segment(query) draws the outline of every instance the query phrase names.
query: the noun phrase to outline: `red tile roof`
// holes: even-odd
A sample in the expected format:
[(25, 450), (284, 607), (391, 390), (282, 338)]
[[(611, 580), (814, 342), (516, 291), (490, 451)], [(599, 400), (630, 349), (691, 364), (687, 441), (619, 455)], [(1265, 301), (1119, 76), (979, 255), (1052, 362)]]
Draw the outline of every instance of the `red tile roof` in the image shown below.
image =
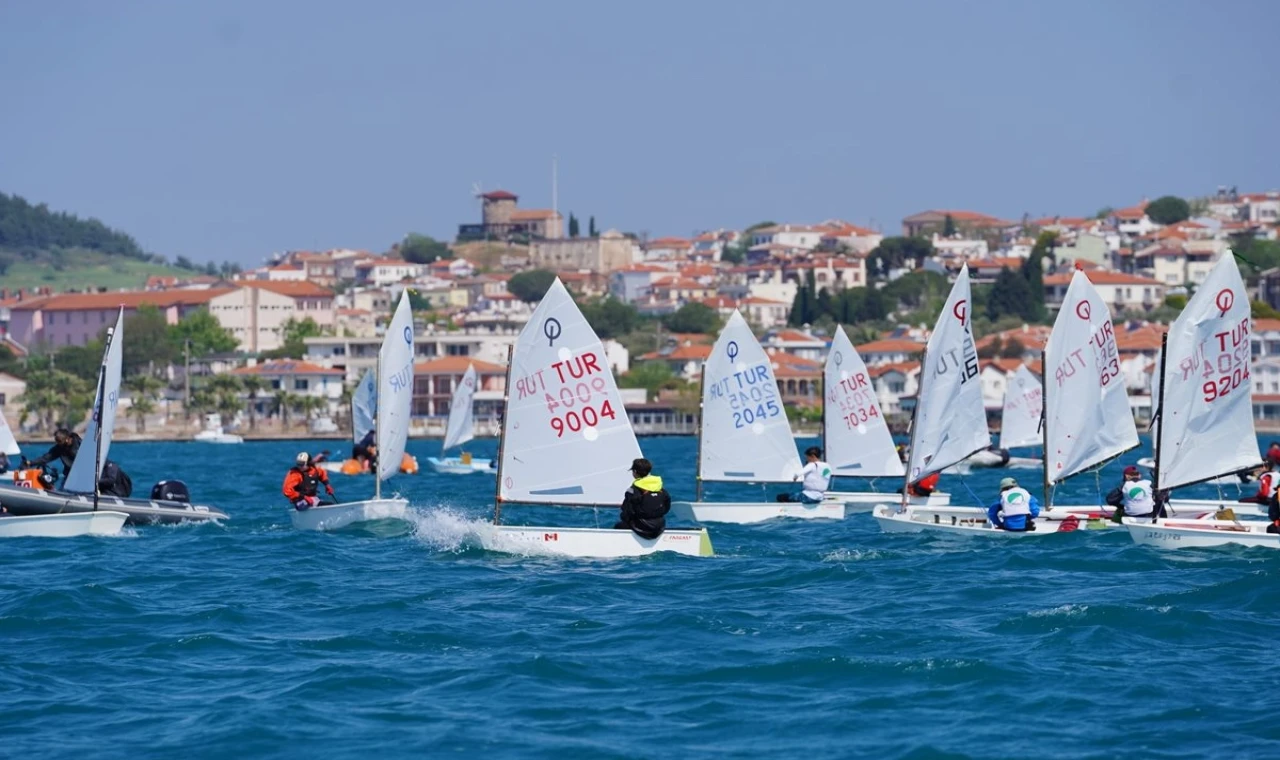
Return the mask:
[(242, 367), (232, 370), (232, 374), (247, 375), (340, 375), (344, 373), (340, 370), (327, 368), (308, 362), (296, 360), (274, 360), (251, 366)]
[(693, 345), (679, 345), (669, 352), (656, 351), (645, 354), (638, 358), (645, 361), (652, 360), (675, 361), (704, 361), (710, 356), (713, 346), (708, 344), (695, 344)]
[(549, 209), (519, 209), (512, 212), (510, 219), (513, 221), (531, 221), (560, 218), (559, 212)]
[(72, 294), (62, 294), (27, 300), (11, 305), (11, 311), (25, 311), (30, 310), (59, 311), (100, 310), (117, 308), (136, 309), (142, 305), (150, 305), (159, 308), (206, 304), (215, 297), (232, 291), (225, 289), (138, 291)]
[(415, 364), (414, 369), (415, 375), (444, 374), (461, 374), (466, 372), (468, 366), (474, 366), (477, 372), (481, 374), (506, 374), (506, 366), (463, 356), (443, 356)]
[(518, 196), (508, 191), (502, 190), (496, 190), (482, 194), (482, 198), (486, 200), (496, 201), (499, 200), (518, 200)]
[(865, 357), (868, 354), (902, 353), (913, 354), (925, 350), (926, 344), (904, 339), (883, 339), (860, 345), (855, 347), (859, 354)]
[[(1125, 273), (1097, 269), (1085, 272), (1088, 279), (1095, 285), (1151, 285), (1164, 286), (1159, 281)], [(1069, 273), (1058, 273), (1045, 276), (1043, 280), (1045, 285), (1058, 286), (1068, 286), (1073, 275)]]

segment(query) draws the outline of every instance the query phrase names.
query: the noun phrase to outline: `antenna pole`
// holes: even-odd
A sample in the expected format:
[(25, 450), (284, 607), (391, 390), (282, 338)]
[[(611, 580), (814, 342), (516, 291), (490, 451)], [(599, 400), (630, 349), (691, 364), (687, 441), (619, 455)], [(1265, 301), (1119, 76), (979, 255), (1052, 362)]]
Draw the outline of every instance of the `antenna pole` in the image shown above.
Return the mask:
[(513, 365), (514, 343), (508, 347), (508, 363), (503, 393), (503, 402), (502, 406), (503, 416), (499, 440), (495, 490), (495, 504), (494, 525), (500, 524), (502, 497), (503, 469), (505, 442), (510, 415), (508, 405)]
[(922, 351), (920, 375), (917, 392), (917, 400), (913, 410), (910, 424), (907, 462), (904, 463), (904, 482), (902, 490), (901, 511), (905, 512), (909, 503), (909, 495), (911, 483), (911, 461), (914, 456), (917, 442), (917, 418), (923, 393), (927, 362), (927, 348)]
[(699, 397), (699, 411), (697, 425), (697, 458), (695, 482), (696, 486), (695, 502), (702, 502), (703, 482), (701, 467), (703, 442), (702, 436), (704, 415), (704, 393), (706, 366), (705, 360), (700, 368)]
[(1164, 394), (1166, 381), (1167, 347), (1168, 332), (1162, 333), (1161, 357), (1159, 371), (1160, 384), (1156, 409), (1153, 413), (1153, 421), (1158, 421), (1155, 432), (1154, 451), (1153, 481), (1152, 485), (1154, 506), (1152, 514), (1152, 523), (1156, 521), (1161, 511), (1160, 498), (1160, 481), (1163, 428)]

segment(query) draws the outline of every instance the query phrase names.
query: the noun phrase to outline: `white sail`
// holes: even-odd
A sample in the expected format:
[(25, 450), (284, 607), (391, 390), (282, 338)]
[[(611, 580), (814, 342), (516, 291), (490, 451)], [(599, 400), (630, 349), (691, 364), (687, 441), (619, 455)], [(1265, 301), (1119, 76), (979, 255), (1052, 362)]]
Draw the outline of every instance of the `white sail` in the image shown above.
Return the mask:
[(512, 357), (503, 426), (500, 496), (502, 501), (570, 505), (617, 504), (630, 484), (629, 467), (642, 455), (600, 341), (558, 278), (548, 291), (519, 335)]
[(1040, 427), (1043, 408), (1043, 391), (1040, 380), (1024, 365), (1019, 367), (1010, 380), (1006, 389), (1003, 409), (999, 447), (1003, 449), (1036, 446), (1042, 444), (1042, 433)]
[(446, 450), (463, 444), (474, 439), (473, 402), (477, 380), (474, 365), (469, 365), (466, 372), (452, 395), (448, 420), (442, 450)]
[(387, 328), (379, 354), (378, 388), (376, 405), (377, 475), (383, 481), (399, 471), (407, 442), (414, 382), (413, 320), (407, 292), (403, 292), (391, 322)]
[(359, 443), (374, 426), (377, 406), (376, 374), (373, 369), (368, 369), (364, 374), (352, 395), (352, 423), (353, 441)]
[(865, 365), (842, 327), (838, 327), (824, 368), (824, 441), (826, 458), (835, 475), (866, 477), (903, 476), (904, 470)]
[(81, 447), (65, 480), (64, 489), (71, 492), (88, 493), (96, 491), (101, 469), (107, 458), (112, 439), (121, 383), (123, 336), (123, 308), (121, 308), (114, 327), (108, 336), (108, 345), (104, 353), (103, 364), (94, 398), (94, 406), (83, 438)]
[(1046, 416), (1048, 449), (1044, 454), (1050, 480), (1057, 482), (1118, 455), (1138, 445), (1138, 435), (1126, 393), (1109, 309), (1085, 274), (1078, 269), (1074, 274), (1054, 324), (1045, 352), (1044, 370), (1048, 390), (1046, 394)]
[(1233, 255), (1224, 253), (1168, 331), (1163, 403), (1160, 410), (1159, 485), (1162, 489), (1195, 483), (1259, 464), (1251, 396), (1251, 318), (1249, 298)]
[(0, 452), (12, 457), (19, 455), (21, 451), (12, 430), (2, 414), (0, 414)]
[(718, 338), (704, 367), (702, 401), (700, 474), (703, 480), (720, 481), (785, 482), (792, 481), (802, 468), (792, 433), (778, 389), (771, 362), (743, 317), (736, 310)]
[(909, 461), (910, 481), (914, 482), (957, 463), (991, 445), (981, 387), (978, 358), (972, 332), (970, 314), (972, 303), (967, 265), (959, 273), (927, 345), (926, 364), (922, 369)]

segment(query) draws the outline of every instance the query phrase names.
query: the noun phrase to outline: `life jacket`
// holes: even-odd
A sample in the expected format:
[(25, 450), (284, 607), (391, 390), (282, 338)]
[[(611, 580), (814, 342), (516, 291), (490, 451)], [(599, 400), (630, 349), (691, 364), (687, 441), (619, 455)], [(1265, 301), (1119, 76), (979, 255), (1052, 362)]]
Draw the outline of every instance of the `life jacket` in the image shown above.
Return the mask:
[(823, 498), (830, 482), (831, 471), (828, 463), (818, 461), (806, 465), (806, 471), (802, 484), (804, 495), (817, 499)]
[(1258, 495), (1263, 498), (1269, 500), (1276, 497), (1278, 487), (1280, 487), (1280, 472), (1274, 470), (1264, 473), (1259, 479), (1259, 490)]
[(1152, 485), (1149, 480), (1143, 479), (1138, 481), (1126, 482), (1122, 487), (1122, 492), (1124, 499), (1124, 515), (1136, 517), (1149, 515), (1153, 512), (1155, 504), (1152, 489)]
[(1001, 511), (1006, 518), (1030, 515), (1031, 494), (1023, 488), (1016, 487), (1004, 492), (1001, 496)]
[(298, 493), (303, 496), (318, 496), (319, 486), (321, 482), (320, 477), (315, 467), (310, 466), (304, 469), (293, 468), (300, 474), (301, 479), (296, 488)]

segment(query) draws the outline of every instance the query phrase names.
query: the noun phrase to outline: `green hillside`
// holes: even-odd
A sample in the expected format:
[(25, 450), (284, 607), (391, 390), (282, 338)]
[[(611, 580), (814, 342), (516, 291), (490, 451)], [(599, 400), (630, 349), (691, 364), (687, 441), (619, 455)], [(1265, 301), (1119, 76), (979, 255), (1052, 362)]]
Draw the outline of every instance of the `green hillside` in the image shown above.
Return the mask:
[(0, 193), (0, 281), (8, 288), (48, 286), (56, 290), (141, 287), (150, 275), (189, 276), (199, 273), (191, 269), (174, 267), (162, 256), (145, 252), (132, 237), (95, 219), (83, 219), (71, 213), (50, 210), (45, 204), (33, 204), (19, 196)]

